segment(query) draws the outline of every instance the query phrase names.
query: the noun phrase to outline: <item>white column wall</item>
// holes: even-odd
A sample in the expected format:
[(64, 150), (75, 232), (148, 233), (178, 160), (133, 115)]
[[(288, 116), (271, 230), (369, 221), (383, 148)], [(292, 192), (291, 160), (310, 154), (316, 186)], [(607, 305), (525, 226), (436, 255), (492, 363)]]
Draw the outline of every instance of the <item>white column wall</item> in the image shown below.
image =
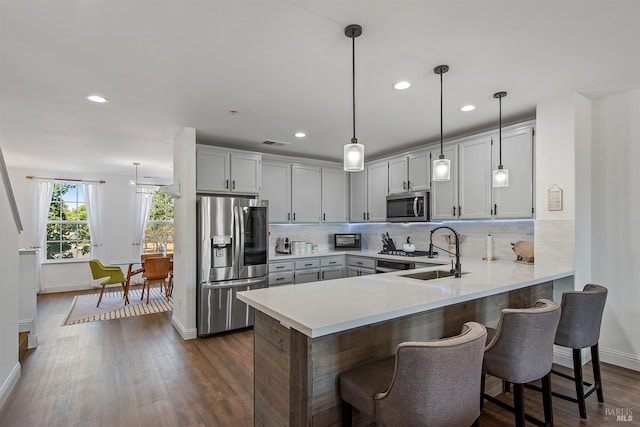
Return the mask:
[(640, 313), (637, 306), (640, 299), (640, 250), (638, 244), (640, 240), (640, 191), (637, 186), (640, 181), (640, 88), (632, 91), (606, 97), (593, 102), (593, 173), (592, 178), (593, 192), (592, 203), (593, 209), (592, 238), (592, 280), (609, 288), (609, 292), (601, 331), (600, 346), (601, 360), (636, 370), (640, 370)]
[(196, 132), (194, 128), (185, 128), (174, 138), (174, 168), (174, 184), (180, 183), (181, 197), (174, 200), (174, 306), (172, 323), (184, 339), (191, 339), (197, 337), (196, 322), (196, 174), (196, 159), (195, 150)]
[(2, 236), (2, 243), (0, 247), (0, 271), (2, 271), (2, 278), (0, 282), (0, 320), (0, 362), (0, 409), (3, 405), (15, 385), (20, 375), (20, 365), (18, 361), (18, 317), (19, 295), (19, 282), (18, 233), (1, 175), (0, 176), (0, 236)]

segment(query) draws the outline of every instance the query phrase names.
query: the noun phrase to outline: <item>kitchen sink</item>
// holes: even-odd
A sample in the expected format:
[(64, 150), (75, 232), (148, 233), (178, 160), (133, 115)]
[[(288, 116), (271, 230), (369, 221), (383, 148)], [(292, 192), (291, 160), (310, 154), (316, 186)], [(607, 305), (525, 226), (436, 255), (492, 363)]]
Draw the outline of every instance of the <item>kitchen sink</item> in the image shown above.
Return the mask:
[[(412, 278), (412, 279), (427, 280), (450, 277), (454, 274), (447, 270), (435, 270), (433, 271), (421, 272), (417, 273), (405, 274), (399, 276), (403, 277)], [(461, 274), (466, 274), (465, 272)]]

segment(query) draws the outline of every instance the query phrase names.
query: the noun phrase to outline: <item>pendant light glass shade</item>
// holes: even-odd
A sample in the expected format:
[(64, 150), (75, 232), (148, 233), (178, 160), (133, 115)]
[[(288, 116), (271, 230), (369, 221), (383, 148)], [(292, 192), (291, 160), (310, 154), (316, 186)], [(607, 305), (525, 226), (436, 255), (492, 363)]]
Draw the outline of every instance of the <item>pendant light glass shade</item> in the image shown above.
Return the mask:
[(509, 186), (509, 170), (504, 168), (502, 164), (502, 142), (501, 105), (502, 98), (506, 96), (508, 92), (498, 92), (494, 94), (494, 98), (499, 99), (499, 103), (500, 107), (499, 112), (499, 164), (497, 168), (493, 171), (492, 176), (492, 187), (505, 187)]
[(440, 76), (440, 144), (441, 152), (438, 159), (434, 160), (432, 166), (432, 181), (450, 181), (451, 162), (449, 159), (445, 159), (443, 152), (443, 82), (442, 75), (448, 71), (449, 67), (446, 65), (435, 66), (434, 73), (441, 75)]
[(499, 168), (493, 171), (492, 178), (493, 183), (493, 187), (505, 187), (509, 186), (509, 170), (499, 166)]
[(364, 145), (359, 143), (349, 143), (344, 145), (344, 162), (343, 167), (344, 171), (351, 172), (356, 172), (364, 170)]
[(434, 160), (432, 170), (432, 181), (446, 181), (450, 180), (450, 171), (451, 169), (450, 164), (450, 160), (443, 157), (438, 159)]
[(345, 36), (352, 39), (352, 98), (353, 136), (350, 143), (344, 146), (344, 157), (343, 169), (347, 172), (358, 172), (364, 170), (364, 145), (359, 143), (356, 137), (356, 122), (355, 107), (356, 103), (355, 94), (355, 38), (359, 37), (362, 33), (362, 26), (355, 24), (350, 24), (345, 29)]

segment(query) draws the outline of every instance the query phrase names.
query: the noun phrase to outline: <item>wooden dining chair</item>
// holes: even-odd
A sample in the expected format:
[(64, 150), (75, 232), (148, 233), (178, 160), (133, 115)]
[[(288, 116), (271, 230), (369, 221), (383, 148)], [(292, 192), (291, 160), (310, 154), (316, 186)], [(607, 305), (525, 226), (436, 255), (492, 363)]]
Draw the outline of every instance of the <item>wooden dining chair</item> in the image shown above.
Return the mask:
[(159, 283), (164, 290), (168, 302), (170, 296), (168, 287), (169, 275), (171, 264), (170, 258), (166, 257), (147, 257), (144, 262), (144, 282), (141, 295), (141, 301), (144, 297), (145, 287), (147, 290), (147, 304), (149, 303), (150, 287), (152, 283)]

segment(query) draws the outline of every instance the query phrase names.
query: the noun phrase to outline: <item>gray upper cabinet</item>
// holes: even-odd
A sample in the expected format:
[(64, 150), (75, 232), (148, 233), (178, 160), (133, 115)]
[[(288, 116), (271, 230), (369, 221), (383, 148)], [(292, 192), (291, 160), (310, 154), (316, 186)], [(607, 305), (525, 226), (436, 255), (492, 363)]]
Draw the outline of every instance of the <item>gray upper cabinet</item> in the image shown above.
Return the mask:
[(458, 218), (463, 219), (491, 219), (492, 182), (491, 155), (491, 136), (486, 135), (481, 137), (468, 140), (458, 144), (458, 176), (459, 180), (458, 207)]
[(358, 172), (353, 172), (349, 173), (350, 183), (350, 214), (349, 218), (350, 222), (366, 222), (368, 213), (367, 192), (367, 179), (368, 167), (365, 165), (365, 170)]
[(343, 223), (347, 221), (347, 174), (344, 170), (336, 168), (329, 168), (323, 167), (321, 171), (322, 186), (321, 190), (322, 222), (327, 222)]
[(389, 194), (396, 194), (413, 191), (423, 191), (430, 189), (430, 158), (428, 149), (423, 149), (411, 154), (400, 156), (390, 159), (388, 163), (389, 183)]
[(268, 160), (264, 160), (262, 166), (262, 189), (260, 197), (269, 201), (269, 223), (289, 223), (291, 220), (291, 164), (286, 162), (281, 162)]
[[(533, 126), (525, 126), (508, 132), (503, 131), (502, 140), (502, 161), (504, 168), (509, 170), (509, 187), (493, 187), (494, 204), (493, 208), (494, 218), (533, 218), (533, 148), (534, 130)], [(496, 169), (499, 163), (498, 154), (498, 134), (493, 136), (493, 164), (492, 169)]]
[(319, 223), (321, 220), (321, 167), (308, 165), (294, 164), (292, 167), (292, 222), (297, 223)]
[(386, 221), (386, 198), (388, 194), (388, 162), (382, 162), (369, 164), (367, 170), (367, 198), (368, 206), (367, 221), (380, 222)]
[[(450, 180), (446, 181), (433, 181), (431, 187), (431, 199), (432, 203), (431, 210), (431, 220), (452, 220), (458, 218), (458, 144), (452, 146), (444, 147), (443, 153), (451, 162)], [(432, 158), (438, 158), (440, 151), (438, 148), (433, 150)]]
[(198, 192), (207, 193), (228, 193), (254, 195), (260, 194), (261, 188), (261, 156), (257, 154), (231, 152), (207, 146), (196, 146), (196, 188)]

